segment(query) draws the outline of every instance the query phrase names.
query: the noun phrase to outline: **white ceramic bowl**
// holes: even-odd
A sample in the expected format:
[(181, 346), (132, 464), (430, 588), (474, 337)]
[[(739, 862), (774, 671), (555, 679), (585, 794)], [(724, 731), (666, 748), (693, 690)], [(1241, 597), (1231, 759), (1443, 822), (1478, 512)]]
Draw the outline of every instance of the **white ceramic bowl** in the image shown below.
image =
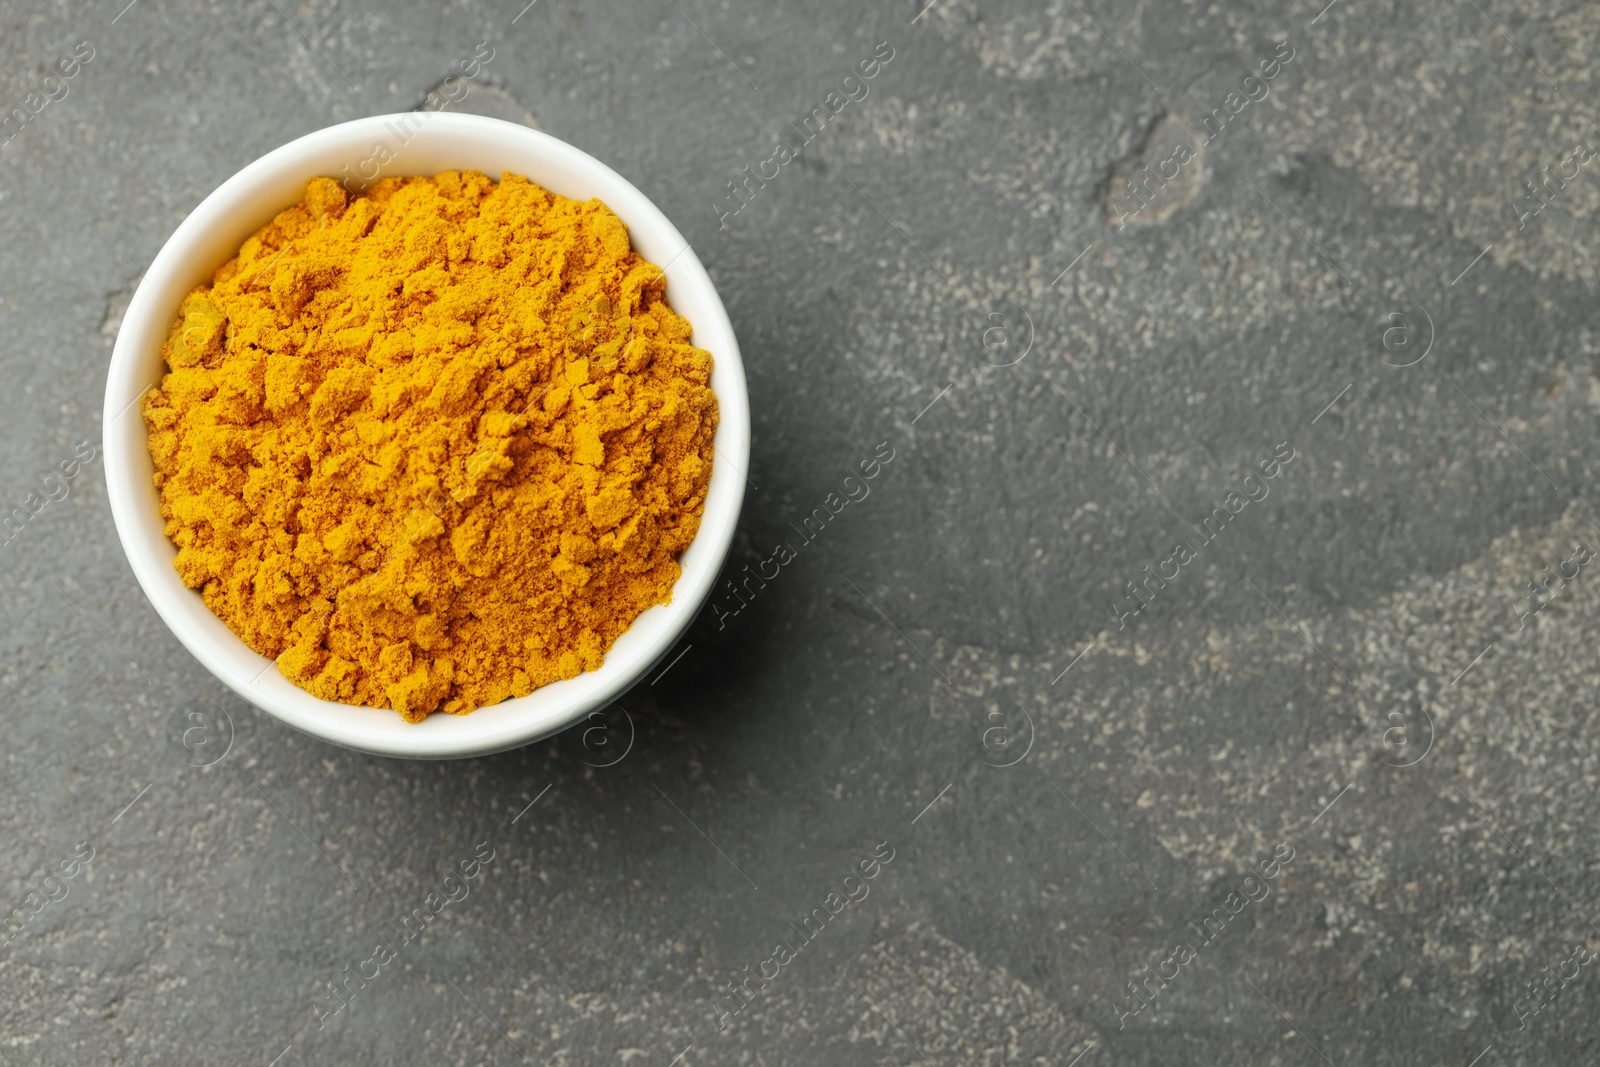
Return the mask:
[[(743, 496), (749, 451), (749, 413), (745, 377), (733, 329), (706, 270), (675, 227), (647, 197), (608, 166), (564, 142), (517, 124), (470, 115), (413, 113), (361, 119), (312, 133), (269, 153), (230, 178), (184, 220), (149, 267), (125, 314), (110, 364), (104, 415), (104, 458), (110, 505), (129, 562), (148, 598), (181, 642), (215, 675), (243, 698), (300, 731), (349, 748), (399, 758), (454, 758), (504, 751), (553, 734), (620, 696), (670, 650), (706, 600), (732, 539)], [(693, 343), (711, 353), (720, 420), (714, 441), (716, 456), (700, 530), (681, 560), (682, 570), (670, 604), (649, 609), (612, 645), (601, 668), (463, 716), (436, 714), (412, 725), (391, 710), (324, 701), (291, 684), (270, 661), (248, 648), (181, 580), (172, 563), (176, 551), (164, 532), (138, 399), (165, 372), (160, 350), (182, 297), (236, 253), (243, 241), (283, 209), (299, 201), (310, 177), (355, 175), (382, 142), (395, 154), (382, 168), (382, 176), (431, 175), (444, 170), (477, 169), (496, 179), (505, 171), (525, 176), (555, 193), (574, 199), (600, 198), (627, 224), (635, 251), (666, 269), (668, 301), (693, 324)]]

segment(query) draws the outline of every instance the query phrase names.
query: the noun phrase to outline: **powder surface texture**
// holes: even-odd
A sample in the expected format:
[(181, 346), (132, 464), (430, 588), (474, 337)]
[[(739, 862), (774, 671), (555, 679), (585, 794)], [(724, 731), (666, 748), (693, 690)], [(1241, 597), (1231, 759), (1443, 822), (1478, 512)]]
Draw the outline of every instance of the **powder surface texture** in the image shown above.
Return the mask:
[(332, 178), (311, 180), (302, 203), (281, 213), (183, 302), (163, 352), (170, 371), (142, 401), (163, 515), (182, 578), (229, 627), (294, 683), (326, 699), (393, 709), (412, 722), (435, 712), (463, 713), (600, 666), (613, 641), (647, 608), (670, 601), (682, 554), (698, 530), (712, 467), (717, 405), (710, 386), (711, 356), (690, 344), (691, 326), (666, 303), (664, 272), (632, 252), (626, 227), (603, 203), (560, 198), (519, 176), (446, 171), (433, 177), (383, 179), (352, 200)]

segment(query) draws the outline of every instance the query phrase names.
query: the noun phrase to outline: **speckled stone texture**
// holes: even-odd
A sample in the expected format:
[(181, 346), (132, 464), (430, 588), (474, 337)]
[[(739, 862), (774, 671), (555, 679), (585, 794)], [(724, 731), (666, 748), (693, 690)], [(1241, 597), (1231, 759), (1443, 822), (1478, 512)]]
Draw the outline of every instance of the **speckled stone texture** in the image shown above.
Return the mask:
[[(1020, 0), (741, 5), (690, 0), (405, 3), (101, 1), (0, 6), (0, 105), (23, 110), (0, 137), (0, 475), (4, 802), (0, 804), (0, 1064), (840, 1064), (1589, 1065), (1600, 1037), (1595, 708), (1600, 512), (1592, 498), (1600, 388), (1600, 164), (1594, 77), (1600, 10), (1575, 0), (1248, 2)], [(685, 638), (683, 657), (599, 722), (495, 759), (425, 765), (358, 756), (297, 735), (230, 695), (169, 635), (130, 575), (109, 516), (98, 448), (105, 367), (138, 275), (184, 215), (229, 175), (277, 145), (336, 121), (417, 107), (485, 42), (494, 53), (455, 108), (526, 122), (614, 165), (674, 218), (718, 283), (745, 351), (755, 423), (750, 488), (729, 575), (791, 543), (798, 557), (752, 599), (722, 593)], [(847, 471), (892, 449), (868, 498), (827, 513)], [(798, 528), (820, 506), (829, 521), (809, 542)]]

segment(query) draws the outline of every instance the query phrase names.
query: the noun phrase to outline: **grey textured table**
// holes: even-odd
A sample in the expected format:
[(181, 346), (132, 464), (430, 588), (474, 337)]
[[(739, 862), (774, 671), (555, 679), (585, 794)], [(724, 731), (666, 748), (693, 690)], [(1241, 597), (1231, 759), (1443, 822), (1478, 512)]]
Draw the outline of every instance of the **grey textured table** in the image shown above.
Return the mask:
[[(737, 5), (690, 1), (413, 4), (101, 0), (0, 9), (1, 102), (13, 115), (0, 156), (0, 489), (13, 521), (3, 549), (5, 770), (0, 861), (0, 1063), (869, 1064), (1577, 1064), (1596, 1058), (1596, 746), (1595, 421), (1600, 404), (1595, 55), (1600, 11), (1574, 0), (1200, 4), (1178, 0)], [(456, 107), (532, 124), (605, 159), (657, 201), (689, 238), (723, 292), (747, 359), (755, 426), (750, 488), (729, 575), (794, 541), (799, 556), (736, 614), (705, 611), (670, 670), (594, 727), (491, 759), (430, 765), (362, 757), (298, 736), (228, 694), (164, 629), (122, 560), (97, 455), (105, 369), (119, 318), (140, 272), (186, 212), (233, 172), (279, 143), (349, 117), (417, 108), (482, 41), (494, 51)], [(872, 488), (802, 546), (797, 529), (880, 444), (894, 453)]]

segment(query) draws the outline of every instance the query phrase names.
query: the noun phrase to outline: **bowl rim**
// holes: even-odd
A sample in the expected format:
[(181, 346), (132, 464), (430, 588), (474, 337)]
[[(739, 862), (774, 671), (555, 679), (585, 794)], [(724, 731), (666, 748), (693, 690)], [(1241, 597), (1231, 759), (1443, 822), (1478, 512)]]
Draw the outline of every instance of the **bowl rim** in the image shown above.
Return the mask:
[[(463, 758), (513, 749), (549, 736), (616, 700), (671, 651), (707, 600), (732, 542), (743, 500), (749, 461), (749, 399), (737, 339), (715, 286), (693, 249), (653, 201), (607, 164), (548, 134), (499, 119), (447, 112), (375, 115), (319, 129), (272, 150), (235, 173), (200, 202), (167, 239), (138, 284), (120, 325), (107, 374), (102, 443), (109, 504), (124, 552), (146, 597), (180, 642), (217, 678), (251, 704), (304, 733), (355, 750), (385, 756), (426, 759)], [(308, 179), (335, 172), (312, 162), (336, 156), (357, 160), (397, 122), (417, 123), (419, 114), (427, 117), (383, 177), (466, 169), (522, 174), (540, 186), (586, 187), (584, 196), (551, 188), (574, 199), (600, 198), (627, 225), (634, 250), (659, 265), (666, 250), (678, 249), (665, 264), (669, 299), (693, 326), (692, 343), (713, 355), (712, 386), (720, 409), (713, 467), (697, 537), (679, 558), (682, 569), (669, 604), (649, 608), (612, 645), (601, 668), (462, 715), (432, 714), (420, 723), (407, 723), (392, 710), (322, 700), (293, 685), (211, 613), (196, 590), (186, 588), (171, 561), (177, 550), (164, 535), (143, 424), (135, 404), (166, 370), (158, 352), (182, 295), (211, 273), (238, 251), (242, 236), (221, 259), (197, 266), (197, 249), (223, 232), (251, 234), (299, 197)], [(404, 161), (452, 150), (460, 154), (506, 152), (538, 166), (406, 166)], [(249, 657), (266, 668), (247, 678)], [(286, 201), (282, 192), (294, 175), (295, 195)], [(160, 538), (150, 537), (151, 514)]]

